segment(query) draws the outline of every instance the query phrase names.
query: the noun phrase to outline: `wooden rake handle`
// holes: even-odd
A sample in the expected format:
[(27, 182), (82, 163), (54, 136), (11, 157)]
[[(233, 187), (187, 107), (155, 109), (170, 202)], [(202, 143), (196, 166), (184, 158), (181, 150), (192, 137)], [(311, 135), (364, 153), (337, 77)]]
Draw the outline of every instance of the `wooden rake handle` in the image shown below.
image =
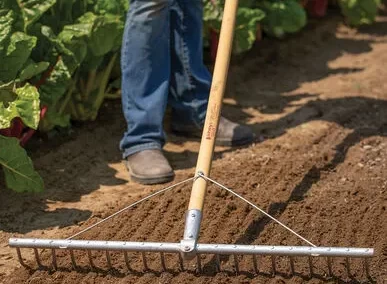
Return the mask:
[[(209, 176), (211, 167), (216, 138), (222, 106), (222, 102), (225, 90), (231, 54), (232, 50), (234, 33), (238, 4), (238, 0), (226, 0), (221, 28), (220, 36), (212, 83), (207, 110), (206, 117), (201, 142), (196, 168), (196, 176), (199, 172), (206, 176)], [(202, 178), (197, 178), (193, 184), (188, 210), (198, 210), (202, 212), (207, 185), (207, 182)]]

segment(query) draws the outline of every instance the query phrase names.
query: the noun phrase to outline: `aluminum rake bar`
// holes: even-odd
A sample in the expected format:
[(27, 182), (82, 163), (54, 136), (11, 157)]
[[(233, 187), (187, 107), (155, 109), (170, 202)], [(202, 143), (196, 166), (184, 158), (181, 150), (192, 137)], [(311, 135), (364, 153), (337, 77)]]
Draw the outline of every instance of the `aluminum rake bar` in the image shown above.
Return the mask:
[[(375, 254), (373, 248), (319, 247), (297, 246), (277, 246), (255, 245), (210, 244), (197, 244), (195, 253), (200, 254), (216, 254), (225, 255), (229, 254), (252, 255), (267, 255), (290, 256), (306, 256), (345, 257), (358, 258), (371, 257)], [(126, 252), (152, 252), (179, 253), (185, 251), (180, 243), (136, 242), (112, 241), (71, 240), (49, 239), (33, 239), (11, 238), (9, 241), (9, 246), (19, 249), (24, 248), (54, 249), (77, 250), (121, 251)]]

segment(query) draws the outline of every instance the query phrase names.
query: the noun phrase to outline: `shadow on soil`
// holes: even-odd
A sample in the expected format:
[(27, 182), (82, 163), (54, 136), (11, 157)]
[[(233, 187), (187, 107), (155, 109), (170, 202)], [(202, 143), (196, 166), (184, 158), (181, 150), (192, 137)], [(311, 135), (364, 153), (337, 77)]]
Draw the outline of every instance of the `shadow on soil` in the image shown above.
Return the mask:
[[(301, 105), (297, 111), (275, 121), (253, 125), (254, 131), (267, 137), (274, 138), (285, 133), (287, 129), (292, 128), (312, 120), (323, 120), (335, 122), (346, 128), (353, 129), (353, 133), (337, 146), (335, 158), (324, 167), (311, 169), (304, 179), (294, 190), (288, 202), (302, 197), (318, 179), (320, 171), (337, 166), (344, 159), (347, 149), (364, 137), (386, 133), (387, 118), (382, 114), (387, 108), (387, 101), (362, 98), (347, 98), (332, 100), (316, 100), (316, 94), (283, 95), (295, 90), (303, 83), (319, 80), (331, 75), (360, 72), (359, 68), (329, 68), (328, 63), (346, 53), (359, 54), (371, 51), (372, 41), (343, 39), (336, 37), (335, 32), (341, 20), (340, 16), (310, 25), (303, 33), (285, 41), (265, 40), (246, 55), (238, 59), (238, 63), (231, 69), (228, 97), (234, 97), (237, 103), (233, 106), (225, 105), (225, 112), (232, 119), (243, 123), (249, 116), (241, 111), (241, 107), (249, 107), (257, 109), (265, 114), (282, 113), (287, 106)], [(32, 154), (36, 166), (46, 183), (46, 190), (42, 195), (18, 194), (3, 190), (0, 199), (0, 230), (15, 233), (26, 233), (33, 230), (59, 226), (64, 227), (88, 219), (92, 213), (88, 210), (64, 209), (49, 210), (49, 201), (77, 202), (84, 196), (104, 186), (126, 186), (127, 181), (114, 176), (118, 171), (108, 165), (121, 163), (121, 155), (118, 149), (118, 144), (126, 124), (123, 119), (119, 102), (108, 102), (101, 112), (97, 121), (80, 127), (74, 127), (74, 132), (64, 144), (53, 142), (36, 142), (37, 149)], [(184, 161), (181, 161), (181, 153), (168, 152), (167, 155), (176, 170), (195, 167), (197, 153), (186, 149)], [(240, 241), (247, 243), (253, 238), (257, 237), (268, 220), (262, 219), (252, 224)], [(387, 33), (387, 22), (382, 21), (367, 29), (362, 33), (373, 34)], [(277, 217), (287, 207), (286, 203), (271, 205), (270, 212)], [(235, 150), (229, 149), (215, 155), (215, 159), (220, 158), (224, 152)], [(184, 143), (184, 138), (174, 139), (174, 143)], [(313, 100), (306, 103), (301, 100)]]

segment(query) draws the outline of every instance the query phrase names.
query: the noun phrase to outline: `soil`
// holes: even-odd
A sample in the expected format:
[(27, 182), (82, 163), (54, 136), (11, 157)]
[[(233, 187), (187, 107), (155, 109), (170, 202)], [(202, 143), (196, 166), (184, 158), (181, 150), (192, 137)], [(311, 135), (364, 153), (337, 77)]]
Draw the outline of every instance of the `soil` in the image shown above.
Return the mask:
[[(202, 256), (203, 273), (195, 273), (196, 262), (186, 263), (187, 271), (180, 272), (175, 255), (166, 255), (167, 272), (162, 272), (159, 255), (147, 255), (150, 271), (143, 271), (141, 255), (130, 254), (131, 273), (127, 272), (122, 254), (111, 253), (114, 269), (109, 269), (103, 254), (94, 251), (96, 269), (89, 269), (86, 255), (76, 252), (79, 269), (72, 272), (69, 254), (58, 252), (59, 271), (49, 271), (50, 254), (47, 250), (40, 253), (45, 268), (39, 270), (33, 260), (33, 251), (26, 249), (21, 250), (29, 268), (22, 267), (17, 261), (16, 252), (7, 245), (9, 237), (65, 238), (125, 207), (129, 204), (166, 185), (144, 186), (131, 182), (121, 160), (118, 143), (125, 128), (119, 101), (107, 101), (96, 122), (75, 126), (66, 138), (56, 142), (41, 140), (34, 141), (31, 154), (36, 168), (44, 178), (46, 188), (43, 194), (17, 194), (3, 188), (0, 198), (0, 283), (387, 283), (387, 277), (387, 53), (387, 16), (381, 15), (373, 26), (356, 30), (344, 26), (340, 17), (332, 16), (328, 19), (312, 22), (304, 32), (281, 41), (267, 40), (260, 42), (247, 54), (233, 59), (223, 113), (233, 120), (250, 125), (259, 136), (255, 144), (242, 148), (217, 147), (211, 177), (241, 194), (318, 246), (374, 247), (376, 256), (370, 261), (371, 278), (366, 279), (361, 260), (351, 260), (351, 276), (345, 273), (345, 260), (340, 258), (334, 261), (334, 278), (327, 277), (327, 266), (324, 259), (313, 259), (313, 277), (309, 276), (308, 259), (296, 258), (296, 276), (290, 276), (288, 262), (284, 257), (276, 260), (277, 275), (272, 276), (270, 258), (261, 258), (261, 274), (254, 275), (251, 257), (240, 257), (240, 274), (235, 276), (233, 257), (221, 256), (222, 272), (216, 273), (214, 256)], [(238, 199), (211, 184), (208, 189), (201, 232), (201, 242), (284, 245), (306, 245), (302, 241)], [(191, 184), (186, 184), (131, 209), (83, 235), (82, 239), (178, 242), (182, 237), (185, 211), (187, 207)], [(178, 137), (169, 133), (165, 152), (176, 172), (175, 183), (192, 177), (199, 147), (199, 141)]]

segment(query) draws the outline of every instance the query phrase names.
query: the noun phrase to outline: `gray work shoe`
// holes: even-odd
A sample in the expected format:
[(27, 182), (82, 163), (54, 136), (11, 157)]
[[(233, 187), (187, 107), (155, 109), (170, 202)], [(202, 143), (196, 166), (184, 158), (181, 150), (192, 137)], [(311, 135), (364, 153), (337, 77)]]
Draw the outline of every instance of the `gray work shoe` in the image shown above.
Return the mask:
[[(219, 125), (217, 134), (216, 139), (216, 145), (223, 146), (240, 146), (252, 143), (255, 138), (254, 134), (250, 128), (233, 122), (221, 116), (219, 121)], [(181, 127), (172, 126), (173, 132), (177, 135), (183, 135), (181, 136), (200, 138), (202, 134), (202, 130), (192, 129), (189, 127), (184, 127), (185, 129), (179, 128)]]
[(164, 156), (161, 150), (156, 149), (147, 150), (141, 151), (127, 157), (126, 160), (126, 165), (129, 172), (132, 180), (139, 183), (148, 185), (155, 184), (165, 183), (173, 180), (174, 176), (174, 173), (168, 161)]

